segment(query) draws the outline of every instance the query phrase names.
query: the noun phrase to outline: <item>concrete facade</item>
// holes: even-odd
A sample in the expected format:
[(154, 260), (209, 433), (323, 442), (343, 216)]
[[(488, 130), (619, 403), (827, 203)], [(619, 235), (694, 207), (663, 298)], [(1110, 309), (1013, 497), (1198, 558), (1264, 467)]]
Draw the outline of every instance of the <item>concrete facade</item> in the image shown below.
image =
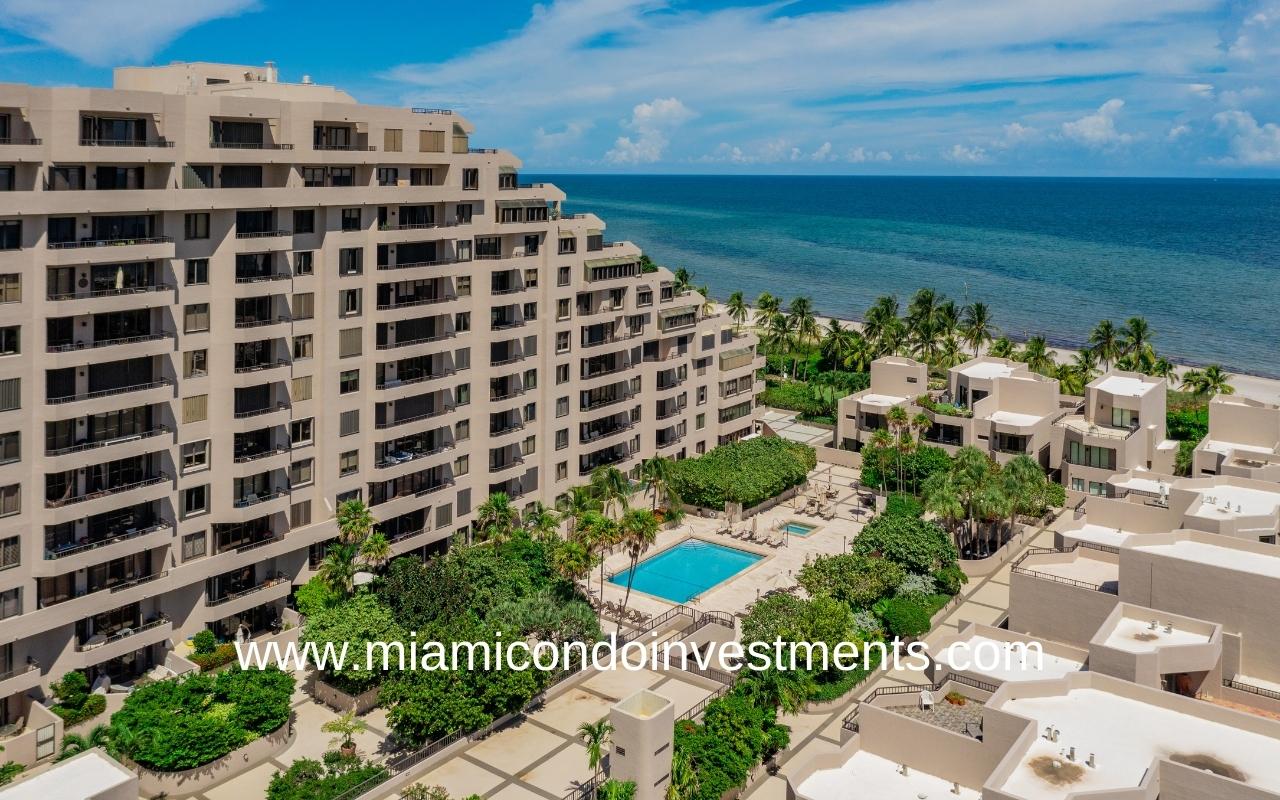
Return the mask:
[(228, 638), (242, 622), (259, 632), (277, 620), (292, 588), (310, 577), (336, 531), (331, 519), (339, 501), (360, 496), (369, 504), (397, 554), (439, 552), (492, 491), (550, 504), (602, 464), (630, 471), (650, 455), (692, 456), (752, 432), (757, 341), (708, 311), (701, 294), (678, 290), (668, 270), (642, 271), (638, 247), (604, 240), (604, 223), (593, 215), (563, 213), (564, 193), (552, 185), (519, 183), (520, 160), (506, 151), (471, 147), (472, 124), (448, 110), (367, 106), (333, 87), (281, 83), (274, 67), (180, 64), (118, 71), (113, 90), (0, 84), (0, 383), (0, 725), (19, 719), (23, 698), (76, 668), (103, 682), (126, 680), (163, 661), (171, 644), (207, 627)]

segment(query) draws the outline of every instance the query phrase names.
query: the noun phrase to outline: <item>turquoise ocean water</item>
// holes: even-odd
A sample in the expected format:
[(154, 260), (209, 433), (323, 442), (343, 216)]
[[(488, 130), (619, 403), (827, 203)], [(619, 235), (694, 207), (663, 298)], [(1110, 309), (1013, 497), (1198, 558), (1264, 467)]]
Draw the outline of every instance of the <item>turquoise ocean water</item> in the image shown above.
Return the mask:
[(1155, 329), (1157, 350), (1176, 361), (1221, 363), (1233, 370), (1280, 377), (1280, 180), (1202, 180), (740, 176), (618, 176), (546, 175), (568, 193), (567, 212), (594, 211), (607, 222), (607, 240), (634, 240), (661, 264), (688, 267), (718, 300), (739, 289), (752, 298), (766, 290), (787, 298), (807, 293), (821, 313), (857, 319), (877, 295), (896, 292), (903, 304), (917, 287), (930, 286), (961, 302), (981, 300), (992, 306), (1000, 329), (1017, 338), (1040, 332), (1060, 346), (1078, 345), (1098, 319), (1144, 315)]

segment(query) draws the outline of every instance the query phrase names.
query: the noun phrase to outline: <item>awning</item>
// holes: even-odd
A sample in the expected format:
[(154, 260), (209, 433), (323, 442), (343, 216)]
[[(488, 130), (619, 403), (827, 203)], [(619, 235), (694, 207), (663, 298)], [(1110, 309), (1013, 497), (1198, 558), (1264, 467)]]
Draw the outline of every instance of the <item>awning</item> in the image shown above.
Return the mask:
[(586, 236), (603, 236), (603, 229), (586, 229)]
[(521, 208), (542, 207), (546, 207), (546, 200), (501, 200), (496, 202), (497, 209), (514, 208)]
[(502, 174), (517, 174), (517, 169), (513, 166), (499, 166), (499, 172)]
[(453, 125), (453, 131), (454, 135), (461, 136), (465, 136), (468, 134), (461, 124), (455, 122)]
[(589, 268), (617, 266), (638, 263), (638, 256), (616, 256), (612, 257), (585, 260), (584, 265)]

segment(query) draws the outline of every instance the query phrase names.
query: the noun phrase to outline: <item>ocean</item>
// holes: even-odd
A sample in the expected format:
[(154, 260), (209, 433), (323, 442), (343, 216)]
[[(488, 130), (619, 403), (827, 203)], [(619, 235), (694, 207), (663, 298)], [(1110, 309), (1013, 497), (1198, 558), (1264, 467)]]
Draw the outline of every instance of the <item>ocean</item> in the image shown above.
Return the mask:
[(1280, 181), (895, 177), (545, 175), (534, 179), (552, 181), (567, 192), (566, 212), (596, 212), (607, 224), (606, 239), (635, 241), (659, 264), (688, 268), (718, 301), (739, 289), (751, 300), (764, 290), (788, 299), (807, 294), (821, 314), (857, 320), (878, 295), (895, 294), (904, 305), (916, 288), (929, 286), (962, 303), (980, 300), (991, 306), (1000, 331), (1019, 339), (1041, 333), (1060, 347), (1079, 346), (1098, 320), (1145, 316), (1154, 330), (1154, 346), (1165, 357), (1186, 363), (1219, 363), (1236, 372), (1280, 377)]

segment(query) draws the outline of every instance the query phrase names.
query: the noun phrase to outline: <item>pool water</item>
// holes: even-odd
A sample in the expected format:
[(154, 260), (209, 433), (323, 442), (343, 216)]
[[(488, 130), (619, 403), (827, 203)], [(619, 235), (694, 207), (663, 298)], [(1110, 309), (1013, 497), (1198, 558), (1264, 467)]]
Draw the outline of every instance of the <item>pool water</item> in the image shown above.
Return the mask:
[(801, 536), (808, 536), (818, 526), (801, 523), (789, 522), (782, 529), (788, 534)]
[[(659, 597), (674, 603), (684, 603), (727, 580), (761, 560), (764, 556), (695, 538), (691, 538), (636, 564), (632, 590)], [(626, 587), (631, 568), (609, 577), (610, 583)]]

